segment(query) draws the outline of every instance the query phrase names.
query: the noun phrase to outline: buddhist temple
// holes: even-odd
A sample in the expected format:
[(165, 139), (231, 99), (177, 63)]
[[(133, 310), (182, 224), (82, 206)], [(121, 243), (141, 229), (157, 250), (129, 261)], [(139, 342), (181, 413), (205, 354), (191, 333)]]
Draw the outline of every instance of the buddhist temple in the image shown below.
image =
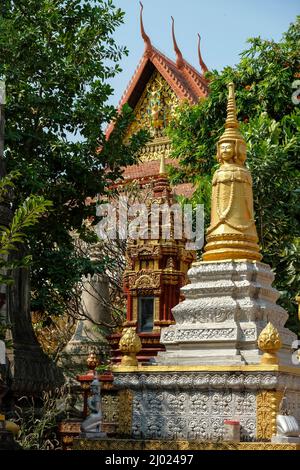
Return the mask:
[[(145, 45), (145, 49), (140, 61), (119, 103), (119, 110), (126, 102), (134, 111), (135, 119), (127, 131), (127, 138), (140, 129), (147, 129), (152, 137), (150, 142), (143, 148), (139, 157), (140, 164), (129, 166), (124, 170), (124, 179), (128, 182), (136, 179), (142, 186), (154, 180), (159, 173), (160, 159), (163, 154), (167, 164), (174, 164), (174, 160), (169, 160), (170, 150), (170, 140), (165, 134), (165, 130), (178, 104), (184, 100), (195, 105), (201, 98), (205, 98), (208, 94), (208, 83), (204, 76), (207, 68), (202, 58), (200, 48), (200, 37), (198, 43), (199, 65), (201, 71), (199, 71), (185, 60), (178, 46), (175, 35), (174, 22), (172, 17), (172, 38), (176, 57), (175, 61), (167, 57), (155, 47), (153, 46), (150, 38), (145, 31), (143, 21), (143, 6), (141, 3), (140, 19), (141, 35)], [(193, 191), (191, 185), (182, 184), (175, 187), (175, 193), (189, 196)], [(115, 124), (112, 123), (108, 128), (106, 134), (108, 138)]]
[[(165, 130), (178, 104), (186, 99), (192, 105), (208, 95), (208, 83), (204, 76), (207, 68), (202, 58), (200, 48), (200, 36), (198, 43), (198, 53), (201, 72), (198, 71), (184, 59), (176, 40), (173, 16), (171, 33), (176, 57), (175, 61), (168, 58), (152, 45), (151, 41), (144, 28), (143, 19), (143, 7), (141, 3), (140, 19), (141, 35), (145, 45), (145, 51), (135, 72), (119, 104), (119, 110), (127, 102), (134, 111), (135, 117), (127, 132), (126, 139), (142, 128), (150, 131), (151, 139), (141, 151), (139, 164), (126, 167), (124, 171), (125, 184), (135, 180), (143, 190), (147, 188), (150, 192), (148, 205), (155, 201), (162, 205), (167, 204), (170, 208), (175, 202), (175, 195), (190, 196), (193, 192), (192, 184), (180, 184), (171, 190), (166, 174), (165, 164), (177, 164), (169, 158), (171, 144)], [(180, 288), (187, 282), (186, 273), (195, 256), (194, 252), (185, 250), (185, 240), (129, 240), (127, 252), (127, 265), (124, 277), (124, 291), (127, 303), (127, 318), (124, 327), (134, 326), (139, 333), (143, 347), (138, 357), (141, 362), (154, 356), (163, 348), (159, 341), (161, 327), (170, 325), (173, 321), (171, 310), (181, 299)], [(114, 351), (114, 360), (121, 360), (117, 348), (121, 334), (114, 334), (109, 339)], [(108, 139), (113, 127), (112, 123), (107, 130)]]
[[(280, 293), (272, 286), (274, 275), (270, 266), (262, 261), (254, 216), (252, 179), (251, 174), (245, 163), (247, 156), (245, 140), (239, 128), (234, 83), (229, 83), (225, 131), (219, 138), (216, 157), (219, 165), (213, 176), (210, 224), (206, 233), (206, 243), (201, 261), (195, 261), (193, 253), (186, 255), (184, 241), (163, 237), (164, 222), (159, 219), (157, 238), (128, 239), (127, 262), (124, 278), (124, 290), (127, 300), (127, 317), (115, 356), (116, 360), (111, 368), (110, 385), (105, 387), (102, 398), (103, 414), (103, 429), (111, 415), (117, 431), (107, 439), (74, 439), (74, 449), (121, 450), (181, 450), (224, 449), (255, 450), (263, 449), (300, 450), (300, 437), (297, 422), (300, 418), (300, 374), (298, 365), (293, 360), (293, 345), (297, 336), (285, 326), (289, 314), (276, 303)], [(141, 187), (152, 179), (152, 194), (148, 202), (171, 205), (173, 198), (165, 168), (169, 142), (160, 152), (160, 165), (155, 161), (150, 145), (143, 152), (151, 157), (142, 161), (141, 168), (146, 169), (149, 162), (157, 165), (157, 171), (147, 179), (144, 172), (140, 180)], [(153, 127), (153, 142), (163, 142), (163, 114), (155, 107), (156, 112), (149, 122)], [(141, 16), (141, 28), (146, 47), (142, 63), (161, 57), (144, 31)], [(173, 64), (183, 77), (188, 69), (176, 42), (173, 23), (173, 37), (176, 60)], [(227, 437), (228, 427), (236, 426), (237, 433), (233, 442)], [(91, 379), (91, 375), (78, 378), (84, 386)], [(288, 403), (290, 417), (285, 417), (283, 403)], [(290, 432), (285, 430), (286, 423), (292, 423)], [(156, 346), (147, 351), (147, 341)]]
[[(191, 196), (194, 188), (188, 183), (180, 184), (171, 189), (166, 170), (168, 164), (176, 165), (176, 160), (170, 159), (171, 143), (165, 131), (179, 103), (185, 101), (193, 105), (208, 95), (208, 82), (204, 76), (208, 70), (202, 58), (200, 47), (200, 35), (198, 41), (199, 71), (184, 59), (176, 40), (174, 19), (172, 17), (171, 32), (175, 55), (175, 60), (170, 59), (152, 45), (151, 40), (145, 31), (143, 20), (143, 7), (141, 3), (140, 18), (141, 37), (145, 45), (145, 49), (140, 61), (119, 103), (119, 111), (126, 102), (134, 110), (135, 118), (127, 131), (126, 140), (140, 129), (145, 129), (149, 131), (151, 139), (140, 152), (138, 164), (124, 168), (124, 179), (119, 185), (121, 190), (132, 182), (136, 182), (146, 196), (148, 209), (153, 203), (163, 207), (171, 208), (176, 201), (176, 195)], [(174, 215), (171, 211), (169, 223), (170, 237), (164, 237), (162, 216), (159, 216), (157, 236), (146, 239), (128, 239), (123, 286), (123, 290), (126, 302), (126, 320), (123, 326), (125, 332), (132, 328), (138, 333), (141, 346), (137, 355), (138, 363), (150, 363), (157, 354), (166, 350), (160, 341), (161, 328), (175, 324), (171, 309), (184, 299), (179, 290), (188, 282), (187, 272), (196, 255), (194, 251), (186, 249), (186, 241), (183, 235), (180, 239), (173, 237), (174, 227)], [(104, 420), (120, 431), (126, 418), (122, 419), (120, 412), (127, 398), (126, 392), (119, 394), (113, 383), (113, 374), (108, 373), (100, 376), (103, 389), (102, 401)], [(62, 423), (60, 431), (65, 448), (71, 447), (74, 436), (78, 435), (80, 424), (76, 421)], [(113, 363), (120, 363), (127, 345), (120, 345), (122, 332), (109, 335)], [(86, 374), (77, 376), (84, 394), (83, 418), (87, 416), (87, 399), (94, 372), (90, 371)], [(115, 123), (111, 123), (105, 132), (108, 140)], [(122, 342), (128, 342), (127, 336), (122, 336)], [(151, 219), (148, 224), (151, 230)]]

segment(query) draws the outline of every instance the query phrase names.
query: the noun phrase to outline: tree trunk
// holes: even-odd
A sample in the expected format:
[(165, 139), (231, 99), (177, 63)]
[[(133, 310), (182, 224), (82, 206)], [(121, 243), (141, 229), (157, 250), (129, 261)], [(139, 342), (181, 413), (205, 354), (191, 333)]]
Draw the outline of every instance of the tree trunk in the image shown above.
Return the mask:
[[(12, 382), (11, 388), (14, 394), (18, 396), (23, 395), (40, 395), (42, 391), (53, 389), (62, 384), (63, 380), (63, 376), (61, 371), (43, 351), (34, 333), (30, 312), (30, 291), (29, 270), (24, 268), (16, 269), (13, 274), (14, 284), (8, 288), (8, 318), (11, 325), (11, 332), (13, 347), (8, 353), (9, 359), (11, 364)], [(19, 259), (25, 255), (26, 248), (22, 248), (17, 252), (13, 256)]]

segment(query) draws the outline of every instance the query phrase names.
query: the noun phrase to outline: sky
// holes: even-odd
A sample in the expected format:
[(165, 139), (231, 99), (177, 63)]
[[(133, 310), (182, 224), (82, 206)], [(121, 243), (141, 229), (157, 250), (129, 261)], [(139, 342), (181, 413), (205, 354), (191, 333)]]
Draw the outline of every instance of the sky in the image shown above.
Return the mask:
[[(169, 58), (174, 59), (174, 53), (171, 35), (171, 14), (175, 20), (175, 29), (177, 42), (185, 59), (198, 69), (197, 42), (198, 31), (202, 39), (201, 44), (202, 56), (209, 69), (222, 70), (223, 66), (236, 64), (239, 60), (239, 54), (247, 47), (246, 40), (250, 37), (260, 36), (266, 39), (280, 40), (281, 36), (300, 13), (300, 0), (143, 0), (144, 8), (144, 23), (145, 29), (155, 47), (166, 54)], [(129, 53), (128, 57), (124, 57), (120, 64), (123, 71), (110, 82), (115, 91), (110, 101), (113, 105), (117, 105), (144, 51), (144, 44), (140, 35), (139, 16), (139, 0), (113, 0), (114, 5), (125, 11), (125, 23), (117, 29), (114, 36), (118, 44), (127, 46)]]

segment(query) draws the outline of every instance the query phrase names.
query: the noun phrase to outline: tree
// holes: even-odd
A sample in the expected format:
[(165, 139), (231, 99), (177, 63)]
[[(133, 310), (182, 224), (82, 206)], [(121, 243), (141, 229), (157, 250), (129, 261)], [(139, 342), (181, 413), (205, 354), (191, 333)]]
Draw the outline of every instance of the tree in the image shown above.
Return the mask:
[[(86, 198), (109, 193), (113, 181), (121, 176), (121, 167), (134, 162), (139, 146), (146, 142), (147, 134), (143, 131), (133, 137), (127, 146), (123, 144), (123, 136), (133, 117), (131, 110), (126, 106), (120, 116), (107, 101), (113, 90), (107, 81), (120, 71), (118, 62), (127, 49), (117, 45), (113, 37), (114, 30), (123, 22), (124, 13), (109, 0), (3, 0), (0, 15), (0, 75), (5, 78), (7, 94), (5, 145), (5, 158), (8, 170), (20, 171), (22, 178), (18, 183), (18, 193), (14, 202), (15, 207), (31, 193), (51, 200), (54, 206), (46, 218), (29, 231), (29, 250), (32, 257), (31, 283), (32, 289), (32, 309), (56, 315), (62, 312), (72, 293), (72, 289), (84, 274), (98, 272), (106, 268), (103, 259), (93, 263), (85, 256), (77, 256), (71, 232), (77, 231), (83, 240), (88, 240), (88, 235), (82, 222), (86, 217), (95, 216), (95, 204), (85, 205)], [(108, 142), (105, 138), (104, 125), (114, 119), (116, 124)]]
[(299, 75), (300, 69), (299, 51), (300, 45), (300, 16), (278, 43), (257, 38), (249, 39), (249, 48), (241, 54), (241, 61), (234, 67), (226, 67), (220, 72), (214, 71), (206, 73), (210, 84), (210, 96), (192, 107), (184, 103), (179, 109), (176, 116), (169, 129), (169, 134), (172, 139), (173, 157), (179, 159), (180, 164), (179, 168), (171, 169), (172, 182), (190, 181), (196, 184), (197, 189), (193, 197), (194, 202), (204, 203), (206, 211), (206, 224), (209, 218), (211, 177), (217, 166), (215, 157), (217, 140), (223, 132), (226, 114), (227, 84), (231, 81), (235, 82), (238, 114), (242, 132), (247, 140), (248, 154), (247, 161), (253, 177), (254, 202), (257, 227), (264, 261), (270, 264), (276, 273), (275, 285), (282, 295), (279, 301), (290, 313), (289, 326), (299, 332), (299, 325), (296, 318), (296, 305), (294, 299), (300, 286), (299, 265), (300, 244), (299, 240), (300, 218), (299, 194), (300, 146), (300, 100), (298, 106), (292, 102), (293, 83)]
[[(13, 284), (12, 271), (17, 268), (23, 268), (28, 266), (31, 260), (31, 256), (25, 256), (19, 260), (15, 260), (8, 256), (13, 252), (19, 249), (20, 244), (25, 242), (26, 236), (26, 230), (37, 223), (40, 218), (48, 211), (52, 204), (41, 196), (37, 196), (31, 195), (17, 208), (8, 227), (0, 225), (0, 284), (9, 285)], [(19, 175), (16, 173), (11, 173), (0, 180), (0, 204), (4, 202), (7, 197), (7, 193), (15, 187), (14, 181)], [(0, 317), (0, 340), (6, 340), (5, 336), (8, 325), (5, 319)]]
[[(63, 380), (61, 374), (42, 352), (34, 335), (28, 309), (28, 292), (29, 288), (28, 277), (28, 266), (31, 260), (31, 255), (24, 255), (24, 243), (27, 237), (28, 229), (36, 224), (43, 217), (47, 217), (46, 213), (51, 207), (51, 202), (46, 200), (43, 196), (31, 195), (17, 207), (13, 215), (10, 211), (8, 202), (15, 187), (14, 180), (21, 175), (15, 172), (4, 176), (5, 170), (4, 165), (1, 165), (2, 175), (0, 182), (0, 205), (1, 211), (0, 242), (0, 266), (1, 270), (0, 283), (2, 287), (1, 298), (1, 308), (5, 303), (8, 307), (5, 316), (1, 311), (0, 320), (0, 340), (5, 342), (7, 347), (6, 354), (10, 361), (13, 355), (13, 366), (11, 370), (6, 365), (0, 367), (0, 382), (4, 382), (6, 390), (8, 383), (11, 391), (35, 393), (39, 387), (43, 390), (53, 387), (53, 383), (59, 383)], [(31, 372), (40, 364), (40, 369), (44, 368), (39, 378), (35, 377), (32, 382)], [(26, 356), (31, 356), (28, 362)], [(8, 216), (3, 218), (3, 214)]]

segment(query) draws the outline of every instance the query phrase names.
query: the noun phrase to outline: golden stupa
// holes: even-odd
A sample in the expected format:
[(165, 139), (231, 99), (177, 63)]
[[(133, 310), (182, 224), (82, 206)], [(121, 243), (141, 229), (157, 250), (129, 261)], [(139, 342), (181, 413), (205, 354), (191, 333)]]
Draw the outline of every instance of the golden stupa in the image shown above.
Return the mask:
[(246, 143), (240, 132), (236, 114), (236, 108), (234, 90), (234, 83), (228, 85), (229, 90), (225, 131), (219, 140), (217, 146), (217, 158), (221, 165), (214, 175), (212, 183), (212, 196), (211, 221), (207, 233), (205, 250), (203, 261), (238, 259), (261, 260), (262, 256), (259, 252), (258, 239), (254, 218), (252, 184), (251, 174), (245, 166), (246, 154)]

